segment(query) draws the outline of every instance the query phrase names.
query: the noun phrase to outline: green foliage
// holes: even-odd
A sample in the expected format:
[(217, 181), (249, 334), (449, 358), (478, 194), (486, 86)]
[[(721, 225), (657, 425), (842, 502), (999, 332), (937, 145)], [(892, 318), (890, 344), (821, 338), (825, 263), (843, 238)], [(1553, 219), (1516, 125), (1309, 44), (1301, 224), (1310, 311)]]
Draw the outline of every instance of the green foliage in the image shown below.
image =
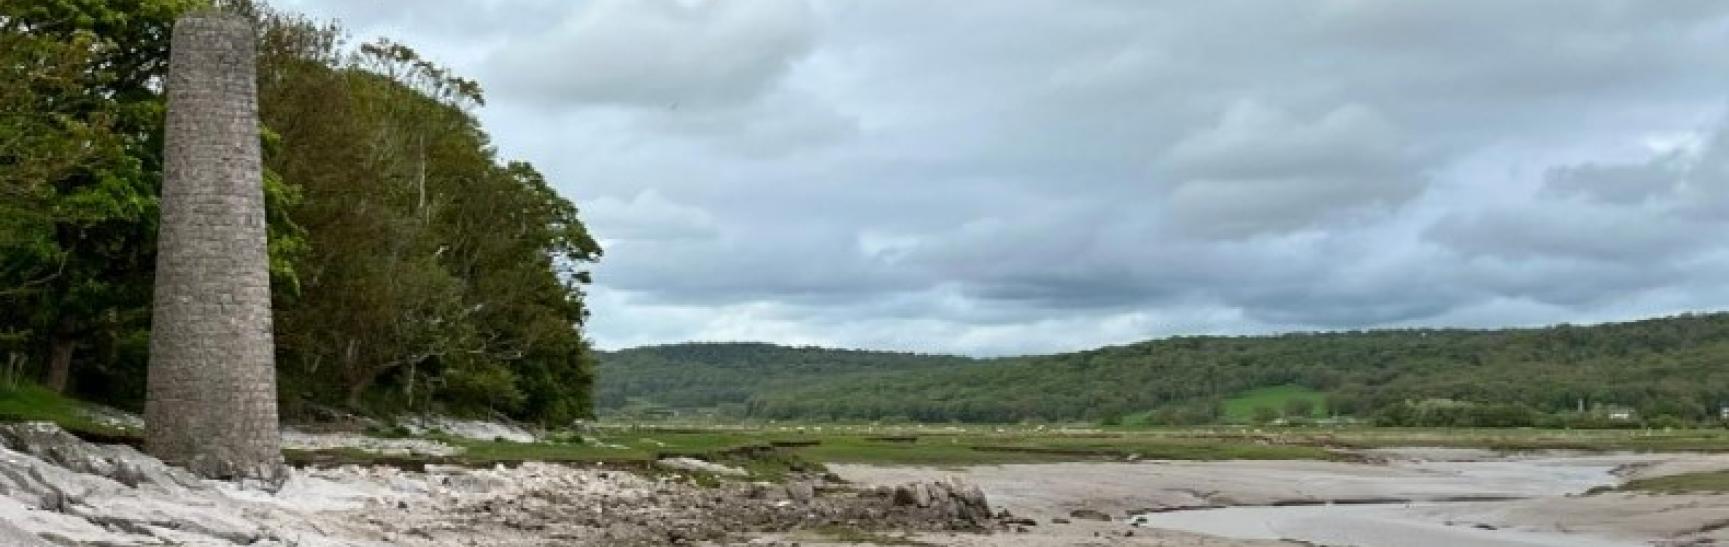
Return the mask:
[(162, 97), (158, 88), (166, 68), (169, 29), (175, 16), (206, 4), (192, 0), (12, 0), (0, 4), (0, 166), (0, 253), (0, 330), (25, 333), (28, 339), (14, 354), (26, 356), (55, 392), (71, 387), (85, 394), (123, 402), (136, 402), (143, 363), (129, 345), (147, 328), (161, 158)]
[[(1313, 417), (1317, 408), (1324, 404), (1325, 394), (1312, 389), (1297, 385), (1282, 385), (1253, 389), (1236, 394), (1224, 402), (1224, 420), (1235, 423), (1246, 423), (1258, 421), (1257, 408), (1264, 407), (1273, 411), (1273, 417), (1263, 421), (1271, 421), (1281, 416), (1294, 416)], [(1299, 405), (1306, 403), (1310, 406), (1308, 412), (1292, 413), (1293, 405)]]
[(1186, 426), (1219, 423), (1223, 415), (1223, 405), (1218, 401), (1209, 399), (1165, 405), (1155, 410), (1132, 414), (1119, 420), (1121, 426)]
[(1661, 493), (1722, 493), (1729, 492), (1729, 471), (1713, 471), (1707, 472), (1691, 473), (1632, 480), (1622, 485), (1619, 490)]
[[(961, 357), (800, 347), (787, 347), (758, 343), (686, 343), (601, 353), (597, 399), (601, 408), (620, 409), (632, 404), (650, 404), (682, 409), (714, 407), (727, 404), (743, 405), (755, 396), (819, 382), (845, 382), (853, 378), (866, 378), (883, 373), (914, 370), (931, 370), (972, 365), (976, 361)], [(883, 416), (899, 414), (886, 408)]]
[(1280, 413), (1272, 407), (1264, 405), (1257, 405), (1252, 408), (1250, 415), (1250, 422), (1257, 424), (1267, 424), (1279, 419)]
[[(605, 393), (691, 406), (748, 397), (747, 415), (759, 419), (832, 420), (882, 420), (899, 417), (924, 422), (1102, 421), (1113, 417), (1129, 425), (1176, 425), (1193, 423), (1224, 400), (1226, 421), (1248, 422), (1254, 407), (1264, 405), (1279, 414), (1294, 395), (1312, 402), (1317, 414), (1341, 415), (1393, 425), (1498, 426), (1545, 425), (1586, 427), (1595, 420), (1612, 427), (1639, 427), (1663, 415), (1688, 425), (1709, 419), (1720, 404), (1729, 404), (1729, 369), (1721, 365), (1729, 355), (1729, 314), (1714, 313), (1583, 327), (1491, 330), (1423, 329), (1233, 337), (1181, 337), (1058, 355), (981, 360), (905, 355), (893, 363), (808, 374), (800, 363), (825, 361), (820, 350), (806, 349), (801, 359), (708, 356), (706, 346), (657, 362), (628, 351), (601, 355), (603, 372), (621, 375)], [(1633, 408), (1639, 419), (1613, 422), (1601, 417), (1558, 418), (1582, 401)], [(659, 354), (687, 351), (685, 345), (652, 349)], [(772, 347), (752, 351), (773, 356)]]
[(591, 414), (592, 359), (580, 329), (587, 316), (580, 286), (589, 280), (584, 268), (602, 252), (568, 202), (530, 164), (500, 161), (468, 108), (484, 103), (479, 85), (419, 57), (410, 47), (383, 40), (364, 45), (351, 57), (340, 53), (340, 29), (251, 6), (262, 28), (260, 59), (261, 117), (279, 139), (280, 152), (267, 157), (267, 166), (297, 190), (282, 201), (300, 236), (282, 250), (293, 258), (296, 287), (278, 299), (280, 362), (290, 415), (305, 402), (382, 412), (434, 410), (461, 414), (498, 415), (559, 425)]
[[(340, 405), (367, 411), (438, 410), (560, 423), (591, 414), (592, 359), (583, 332), (585, 267), (601, 255), (572, 206), (529, 164), (501, 161), (469, 109), (483, 102), (479, 85), (421, 58), (407, 46), (380, 40), (349, 56), (339, 45), (343, 31), (244, 0), (230, 0), (225, 7), (255, 18), (259, 32), (259, 90), (266, 210), (284, 412), (291, 416), (319, 405)], [(205, 0), (14, 0), (0, 3), (0, 289), (0, 361), (10, 372), (22, 362), (51, 386), (122, 407), (138, 407), (143, 394), (161, 159), (167, 50), (172, 24), (182, 13), (210, 5)]]
[(120, 434), (115, 428), (95, 422), (86, 411), (84, 404), (31, 382), (20, 382), (13, 384), (0, 384), (0, 421), (43, 421), (55, 423), (70, 431), (79, 432), (97, 432), (107, 434)]

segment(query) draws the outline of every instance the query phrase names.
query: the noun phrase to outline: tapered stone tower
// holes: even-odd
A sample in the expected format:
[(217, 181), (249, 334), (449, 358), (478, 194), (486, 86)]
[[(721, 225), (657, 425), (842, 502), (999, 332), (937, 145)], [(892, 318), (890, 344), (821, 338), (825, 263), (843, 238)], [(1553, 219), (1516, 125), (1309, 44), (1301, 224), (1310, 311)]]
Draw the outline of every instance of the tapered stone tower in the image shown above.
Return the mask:
[(201, 12), (179, 19), (173, 31), (168, 83), (165, 159), (146, 404), (147, 451), (167, 462), (182, 465), (206, 477), (278, 481), (282, 471), (276, 400), (273, 334), (256, 94), (254, 33), (248, 18), (216, 12)]

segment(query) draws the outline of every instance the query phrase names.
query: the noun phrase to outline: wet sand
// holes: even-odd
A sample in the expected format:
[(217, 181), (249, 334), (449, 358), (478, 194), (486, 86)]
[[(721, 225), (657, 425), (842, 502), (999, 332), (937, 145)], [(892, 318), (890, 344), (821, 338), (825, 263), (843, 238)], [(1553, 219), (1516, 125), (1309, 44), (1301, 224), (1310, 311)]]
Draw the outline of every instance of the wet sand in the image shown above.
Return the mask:
[[(1279, 538), (1363, 545), (1578, 545), (1587, 546), (1677, 544), (1698, 540), (1729, 541), (1729, 495), (1680, 496), (1621, 493), (1577, 495), (1595, 486), (1616, 484), (1624, 479), (1729, 468), (1729, 456), (1682, 454), (1641, 455), (1557, 453), (1502, 456), (1480, 450), (1382, 450), (1370, 455), (1388, 460), (1385, 464), (1296, 461), (1077, 463), (982, 466), (953, 469), (835, 465), (830, 468), (848, 480), (869, 484), (904, 482), (953, 475), (981, 486), (994, 504), (1040, 523), (1015, 539), (998, 536), (991, 545), (1065, 545), (1077, 540), (1103, 545), (1255, 545)], [(1120, 520), (1132, 513), (1159, 512), (1154, 524), (1187, 531), (1130, 528), (1121, 522), (1092, 522), (1069, 518), (1072, 510), (1097, 510)], [(965, 538), (924, 537), (939, 544), (970, 545)], [(1068, 518), (1071, 524), (1052, 524), (1053, 518)]]

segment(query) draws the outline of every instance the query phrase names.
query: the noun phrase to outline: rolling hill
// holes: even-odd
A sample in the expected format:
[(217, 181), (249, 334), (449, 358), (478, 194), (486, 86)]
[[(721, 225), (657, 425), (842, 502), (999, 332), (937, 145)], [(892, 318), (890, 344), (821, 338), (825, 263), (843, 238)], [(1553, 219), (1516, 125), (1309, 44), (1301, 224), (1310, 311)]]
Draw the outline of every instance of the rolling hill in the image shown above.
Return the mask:
[(807, 347), (791, 347), (762, 343), (685, 343), (598, 353), (596, 400), (602, 410), (619, 408), (634, 402), (681, 409), (713, 408), (725, 405), (744, 405), (755, 397), (833, 382), (843, 385), (856, 379), (900, 372), (961, 369), (981, 362), (965, 357)]
[(1689, 420), (1710, 420), (1729, 399), (1729, 313), (1710, 313), (1598, 325), (1492, 330), (1444, 329), (1381, 330), (1227, 337), (1207, 336), (1178, 337), (1057, 355), (989, 359), (748, 344), (679, 344), (601, 354), (599, 399), (605, 409), (632, 399), (685, 408), (730, 405), (736, 415), (777, 419), (1011, 422), (1030, 420), (1117, 420), (1133, 416), (1155, 423), (1203, 423), (1225, 419), (1225, 401), (1256, 390), (1288, 386), (1319, 392), (1329, 413), (1417, 425), (1524, 425), (1585, 408), (1632, 408), (1639, 416)]

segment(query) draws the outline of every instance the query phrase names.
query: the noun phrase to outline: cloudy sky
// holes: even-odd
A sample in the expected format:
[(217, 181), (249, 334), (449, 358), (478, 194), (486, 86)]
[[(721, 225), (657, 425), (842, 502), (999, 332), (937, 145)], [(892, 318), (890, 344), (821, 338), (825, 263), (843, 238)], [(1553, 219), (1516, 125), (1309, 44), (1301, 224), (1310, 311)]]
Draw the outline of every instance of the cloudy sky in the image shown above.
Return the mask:
[(608, 251), (592, 291), (594, 339), (604, 348), (690, 340), (743, 340), (992, 355), (1060, 351), (1169, 335), (1410, 326), (1497, 326), (1600, 322), (1729, 306), (1729, 2), (1674, 0), (1194, 2), (838, 0), (834, 1), (278, 0), (281, 7), (343, 22), (358, 39), (390, 35), (484, 83), (490, 104), (477, 112), (506, 156), (533, 161), (576, 203)]

